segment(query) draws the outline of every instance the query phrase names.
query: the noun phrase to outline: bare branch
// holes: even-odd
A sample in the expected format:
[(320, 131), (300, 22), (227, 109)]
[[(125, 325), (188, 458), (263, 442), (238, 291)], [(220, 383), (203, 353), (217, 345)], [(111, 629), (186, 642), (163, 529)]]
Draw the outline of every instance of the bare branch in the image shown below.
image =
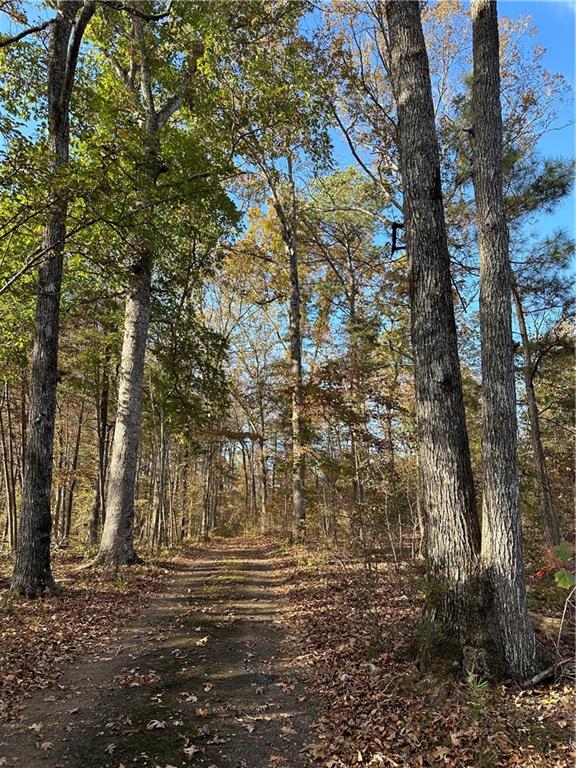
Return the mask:
[(169, 16), (172, 6), (172, 0), (170, 0), (166, 9), (166, 10), (157, 14), (151, 14), (140, 10), (136, 7), (123, 2), (107, 2), (106, 4), (115, 10), (124, 11), (145, 21), (159, 21)]
[(0, 48), (6, 47), (22, 39), (27, 36), (44, 30), (56, 21), (55, 17), (33, 27), (28, 28), (19, 33), (18, 34), (0, 39)]

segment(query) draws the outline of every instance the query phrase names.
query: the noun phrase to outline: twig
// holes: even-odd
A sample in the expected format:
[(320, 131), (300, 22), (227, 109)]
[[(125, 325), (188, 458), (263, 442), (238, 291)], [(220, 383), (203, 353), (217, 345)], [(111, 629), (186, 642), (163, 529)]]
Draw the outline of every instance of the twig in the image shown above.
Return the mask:
[(522, 684), (523, 689), (533, 687), (553, 676), (556, 674), (556, 670), (572, 660), (571, 656), (554, 664), (544, 670)]

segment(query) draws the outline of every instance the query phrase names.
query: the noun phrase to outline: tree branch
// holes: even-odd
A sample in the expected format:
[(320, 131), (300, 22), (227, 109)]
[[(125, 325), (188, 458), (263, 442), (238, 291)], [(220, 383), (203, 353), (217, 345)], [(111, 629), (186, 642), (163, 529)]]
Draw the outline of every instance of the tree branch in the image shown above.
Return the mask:
[(0, 287), (0, 296), (7, 292), (14, 283), (21, 277), (42, 261), (43, 257), (57, 246), (67, 241), (70, 237), (97, 222), (100, 219), (92, 219), (79, 225), (68, 232), (65, 237), (48, 247), (37, 249), (27, 262), (9, 278), (5, 284)]
[(53, 18), (33, 27), (28, 28), (17, 34), (9, 37), (3, 37), (0, 41), (0, 48), (6, 47), (20, 40), (29, 35), (42, 31), (55, 22), (57, 18)]
[(169, 16), (172, 6), (172, 0), (170, 0), (165, 11), (157, 14), (146, 13), (146, 12), (140, 10), (136, 7), (123, 2), (107, 2), (106, 4), (115, 10), (121, 11), (125, 11), (131, 15), (147, 21), (156, 21), (161, 20)]
[(65, 82), (62, 95), (62, 103), (66, 104), (69, 102), (74, 80), (80, 47), (86, 28), (96, 9), (95, 1), (91, 0), (83, 6), (79, 17), (74, 26), (71, 42), (67, 57), (66, 68)]

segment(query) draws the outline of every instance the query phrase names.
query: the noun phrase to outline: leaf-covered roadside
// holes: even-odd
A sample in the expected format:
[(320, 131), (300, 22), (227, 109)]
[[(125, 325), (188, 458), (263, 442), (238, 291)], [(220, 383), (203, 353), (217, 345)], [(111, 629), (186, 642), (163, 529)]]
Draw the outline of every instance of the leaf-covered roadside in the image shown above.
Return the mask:
[(160, 561), (153, 565), (137, 566), (121, 571), (113, 578), (101, 568), (86, 568), (83, 559), (71, 555), (64, 555), (57, 559), (54, 570), (61, 592), (59, 596), (34, 601), (20, 598), (9, 591), (9, 563), (0, 560), (0, 723), (18, 717), (22, 700), (34, 690), (47, 688), (57, 681), (65, 666), (81, 653), (93, 653), (103, 649), (113, 653), (115, 640), (126, 621), (136, 616), (147, 603), (152, 594), (160, 592), (169, 580), (174, 561)]
[(370, 575), (352, 563), (305, 556), (296, 569), (290, 594), (292, 635), (289, 647), (301, 649), (299, 660), (311, 692), (317, 700), (320, 713), (308, 749), (313, 764), (327, 768), (341, 768), (351, 766), (447, 766), (451, 768), (500, 768), (518, 766), (525, 768), (567, 768), (575, 763), (570, 743), (575, 691), (566, 681), (525, 691), (514, 685), (491, 685), (481, 680), (457, 681), (449, 674), (442, 677), (421, 676), (407, 650), (416, 632), (421, 606), (415, 575), (384, 563)]

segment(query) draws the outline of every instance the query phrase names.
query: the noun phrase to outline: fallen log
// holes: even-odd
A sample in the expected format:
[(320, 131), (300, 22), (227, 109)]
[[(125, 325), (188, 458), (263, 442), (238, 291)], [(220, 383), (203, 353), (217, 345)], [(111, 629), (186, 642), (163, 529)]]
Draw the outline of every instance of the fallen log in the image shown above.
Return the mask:
[[(529, 611), (529, 617), (535, 629), (549, 636), (557, 637), (561, 627), (561, 618), (548, 616)], [(565, 620), (562, 626), (562, 637), (568, 638), (574, 635), (574, 627), (572, 623)]]

